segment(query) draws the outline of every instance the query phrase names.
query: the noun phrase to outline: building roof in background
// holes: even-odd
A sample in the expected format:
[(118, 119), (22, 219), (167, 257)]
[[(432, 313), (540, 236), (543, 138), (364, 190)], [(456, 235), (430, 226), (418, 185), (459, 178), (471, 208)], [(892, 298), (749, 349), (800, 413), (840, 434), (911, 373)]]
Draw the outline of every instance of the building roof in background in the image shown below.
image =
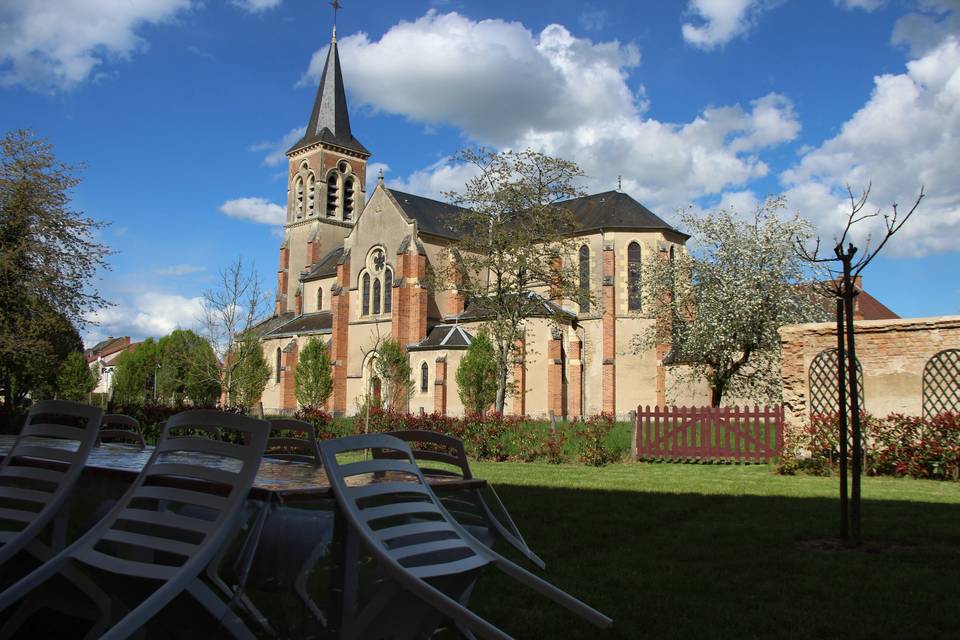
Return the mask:
[(112, 354), (121, 352), (131, 345), (131, 336), (117, 337), (111, 337), (101, 341), (84, 351), (85, 360), (89, 363), (99, 358), (104, 358)]
[[(534, 292), (526, 292), (531, 305), (530, 313), (525, 314), (529, 317), (564, 317), (576, 321), (578, 315), (563, 308), (559, 305)], [(482, 321), (487, 319), (492, 315), (482, 299), (472, 300), (469, 307), (463, 312), (454, 318), (458, 322)]]

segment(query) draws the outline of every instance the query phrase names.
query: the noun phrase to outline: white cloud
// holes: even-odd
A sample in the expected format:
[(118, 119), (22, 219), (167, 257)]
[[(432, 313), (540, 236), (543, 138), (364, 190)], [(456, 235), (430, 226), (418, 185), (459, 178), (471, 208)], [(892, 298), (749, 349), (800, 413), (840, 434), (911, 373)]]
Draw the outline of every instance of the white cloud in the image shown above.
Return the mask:
[[(845, 200), (846, 184), (859, 191), (872, 182), (871, 209), (881, 208), (888, 212), (894, 201), (909, 207), (922, 184), (928, 194), (917, 213), (889, 246), (890, 253), (905, 255), (923, 255), (929, 253), (960, 250), (960, 165), (957, 161), (957, 142), (960, 138), (960, 39), (949, 35), (939, 45), (920, 57), (908, 62), (904, 73), (877, 76), (871, 97), (842, 127), (838, 135), (806, 154), (799, 163), (781, 176), (791, 205), (813, 219), (827, 232), (836, 232), (849, 207)], [(863, 226), (877, 235), (883, 220), (874, 218), (872, 226)]]
[(689, 0), (687, 10), (699, 18), (699, 23), (687, 22), (682, 25), (682, 34), (685, 41), (701, 49), (708, 50), (723, 46), (733, 39), (745, 34), (753, 25), (758, 15), (772, 6), (778, 4), (777, 0)]
[[(361, 33), (340, 40), (343, 70), (355, 102), (425, 124), (449, 124), (460, 128), (473, 141), (500, 148), (535, 148), (577, 161), (590, 177), (587, 187), (597, 190), (615, 188), (618, 173), (624, 176), (624, 188), (650, 206), (674, 207), (706, 194), (715, 194), (770, 172), (759, 156), (763, 150), (796, 138), (800, 125), (789, 99), (777, 94), (764, 95), (746, 108), (739, 105), (706, 108), (692, 123), (670, 123), (644, 117), (647, 104), (642, 86), (634, 92), (628, 83), (630, 70), (639, 63), (639, 53), (634, 46), (575, 37), (563, 26), (552, 24), (536, 35), (518, 23), (499, 20), (473, 21), (456, 13), (440, 14), (432, 11), (415, 21), (398, 23), (376, 41)], [(462, 188), (471, 171), (443, 159), (390, 185), (434, 198), (446, 190)], [(305, 77), (316, 79), (327, 53), (325, 48), (315, 54)]]
[(127, 299), (118, 301), (115, 306), (100, 310), (88, 316), (88, 320), (97, 324), (90, 327), (84, 338), (86, 344), (92, 344), (107, 336), (120, 336), (129, 335), (137, 339), (148, 337), (161, 337), (178, 328), (192, 328), (197, 326), (202, 316), (202, 297), (187, 297), (179, 295), (151, 291), (139, 293)]
[(68, 90), (87, 80), (106, 60), (125, 60), (148, 45), (137, 33), (142, 26), (170, 21), (180, 12), (191, 7), (191, 0), (45, 0), (41, 1), (13, 1), (0, 3), (0, 86), (21, 85), (34, 90)]
[(255, 13), (264, 11), (275, 8), (281, 4), (282, 0), (232, 0), (232, 4), (248, 12)]
[(206, 267), (197, 265), (185, 264), (178, 264), (156, 269), (155, 274), (162, 276), (172, 276), (177, 277), (202, 272), (206, 270)]
[(252, 151), (267, 152), (263, 160), (263, 164), (269, 166), (277, 166), (287, 161), (286, 151), (304, 135), (306, 127), (298, 127), (291, 130), (278, 140), (259, 143), (251, 146)]
[(286, 218), (285, 207), (271, 202), (263, 198), (246, 197), (226, 201), (219, 207), (220, 211), (228, 216), (240, 219), (244, 219), (263, 224), (282, 225)]
[(835, 4), (846, 9), (860, 9), (870, 12), (875, 10), (884, 5), (886, 0), (834, 0)]

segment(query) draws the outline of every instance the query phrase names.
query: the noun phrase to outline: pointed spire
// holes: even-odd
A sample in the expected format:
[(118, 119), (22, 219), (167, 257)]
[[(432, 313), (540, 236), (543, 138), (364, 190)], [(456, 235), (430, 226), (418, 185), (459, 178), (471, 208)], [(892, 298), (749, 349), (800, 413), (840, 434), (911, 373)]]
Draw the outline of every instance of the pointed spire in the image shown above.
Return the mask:
[(318, 142), (322, 142), (346, 148), (369, 157), (369, 151), (352, 135), (347, 104), (336, 39), (335, 26), (326, 61), (321, 77), (313, 107), (304, 136), (287, 153)]

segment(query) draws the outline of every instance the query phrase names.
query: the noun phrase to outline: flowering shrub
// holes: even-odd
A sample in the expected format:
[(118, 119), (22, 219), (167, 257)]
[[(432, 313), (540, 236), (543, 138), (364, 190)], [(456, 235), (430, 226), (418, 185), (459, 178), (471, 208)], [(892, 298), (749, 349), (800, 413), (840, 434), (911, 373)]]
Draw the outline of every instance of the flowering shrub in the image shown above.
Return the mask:
[[(960, 414), (946, 413), (930, 418), (892, 414), (882, 419), (863, 415), (864, 471), (871, 475), (889, 475), (960, 480)], [(781, 472), (788, 473), (794, 468), (821, 469), (832, 469), (839, 463), (839, 430), (838, 415), (813, 417), (806, 431), (806, 447), (811, 455), (806, 462), (792, 461), (781, 467)]]
[(605, 413), (601, 413), (586, 420), (577, 430), (579, 445), (578, 459), (583, 463), (593, 466), (602, 466), (612, 461), (614, 456), (607, 445), (607, 439), (614, 426), (614, 419), (612, 415)]
[(312, 407), (305, 407), (300, 409), (295, 413), (294, 417), (299, 420), (313, 424), (315, 428), (317, 439), (321, 440), (332, 439), (352, 435), (353, 431), (349, 423), (342, 421), (335, 421), (330, 414), (320, 408)]

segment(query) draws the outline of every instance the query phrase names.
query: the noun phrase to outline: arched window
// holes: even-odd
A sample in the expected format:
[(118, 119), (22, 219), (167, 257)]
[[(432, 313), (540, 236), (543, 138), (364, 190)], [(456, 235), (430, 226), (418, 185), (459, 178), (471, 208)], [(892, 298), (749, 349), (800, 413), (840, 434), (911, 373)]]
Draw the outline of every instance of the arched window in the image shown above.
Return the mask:
[(589, 297), (590, 283), (590, 252), (588, 246), (584, 245), (579, 249), (579, 286), (582, 296), (579, 302), (579, 307), (580, 313), (588, 313), (590, 309)]
[(280, 382), (282, 366), (282, 353), (280, 348), (278, 347), (275, 353), (275, 382), (278, 383)]
[(326, 213), (327, 217), (335, 217), (337, 212), (338, 199), (339, 195), (339, 187), (337, 173), (331, 173), (327, 180), (327, 192)]
[(368, 315), (370, 307), (370, 277), (368, 273), (365, 273), (362, 278), (362, 315)]
[(316, 181), (314, 174), (310, 172), (307, 183), (307, 215), (310, 216), (314, 215), (316, 211), (315, 207)]
[(628, 247), (627, 255), (628, 261), (628, 310), (633, 311), (637, 311), (641, 309), (642, 305), (641, 277), (641, 266), (642, 254), (640, 245), (636, 242), (631, 242)]
[(345, 180), (344, 193), (344, 219), (348, 220), (352, 219), (354, 208), (354, 186), (355, 182), (353, 178), (349, 178)]
[(322, 310), (323, 306), (323, 291), (322, 287), (317, 289), (317, 311)]
[(391, 269), (387, 268), (385, 271), (384, 280), (384, 299), (383, 303), (384, 313), (391, 313), (392, 309), (392, 298), (393, 276)]
[(302, 217), (304, 204), (304, 187), (302, 178), (298, 176), (295, 182), (295, 214), (297, 218)]
[(937, 353), (928, 360), (924, 368), (922, 383), (922, 409), (925, 417), (932, 417), (945, 413), (960, 413), (960, 349), (947, 349)]
[(420, 388), (421, 392), (427, 392), (428, 388), (429, 369), (427, 364), (425, 361), (421, 366), (421, 377)]
[(381, 311), (381, 293), (382, 285), (381, 280), (378, 278), (373, 281), (373, 313), (378, 315)]

